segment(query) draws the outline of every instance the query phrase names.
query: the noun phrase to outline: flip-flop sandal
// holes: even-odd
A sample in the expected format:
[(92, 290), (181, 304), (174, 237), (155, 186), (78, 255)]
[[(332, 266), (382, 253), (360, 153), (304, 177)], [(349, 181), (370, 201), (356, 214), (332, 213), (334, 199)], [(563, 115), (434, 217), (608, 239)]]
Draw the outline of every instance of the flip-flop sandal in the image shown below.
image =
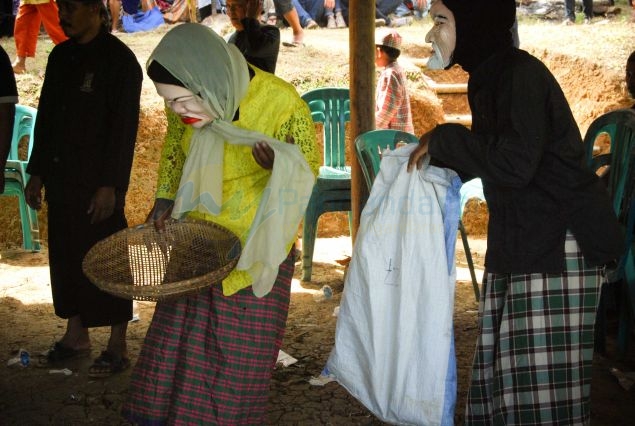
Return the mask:
[(91, 348), (79, 349), (75, 349), (65, 346), (59, 342), (55, 342), (53, 347), (41, 354), (38, 358), (38, 364), (42, 366), (57, 364), (63, 361), (65, 361), (89, 356), (91, 352)]
[(282, 42), (283, 46), (290, 47), (303, 47), (305, 46), (303, 42), (291, 41), (293, 42)]
[(100, 355), (89, 368), (88, 372), (88, 376), (92, 378), (106, 378), (123, 371), (130, 367), (130, 360), (125, 357), (117, 356), (107, 351), (103, 351)]

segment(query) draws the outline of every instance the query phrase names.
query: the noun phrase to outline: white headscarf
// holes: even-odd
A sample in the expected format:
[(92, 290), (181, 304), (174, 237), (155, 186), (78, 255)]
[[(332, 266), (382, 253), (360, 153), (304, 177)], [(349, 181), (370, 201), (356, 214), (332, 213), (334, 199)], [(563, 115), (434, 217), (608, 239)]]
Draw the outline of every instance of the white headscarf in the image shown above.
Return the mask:
[[(224, 142), (252, 146), (259, 141), (267, 141), (276, 154), (271, 177), (264, 191), (246, 243), (236, 269), (248, 271), (253, 280), (252, 286), (255, 296), (262, 297), (270, 291), (275, 281), (279, 266), (286, 257), (289, 244), (294, 240), (314, 184), (314, 176), (297, 145), (282, 143), (259, 132), (245, 130), (233, 125), (232, 121), (241, 101), (247, 92), (249, 81), (248, 65), (240, 52), (233, 44), (228, 44), (211, 29), (203, 25), (190, 23), (177, 26), (167, 33), (149, 57), (147, 65), (156, 60), (189, 90), (201, 97), (210, 116), (218, 118), (208, 125), (194, 130), (175, 201), (172, 217), (179, 218), (191, 210), (218, 216), (223, 202), (222, 197)], [(290, 194), (297, 194), (297, 203), (286, 203), (281, 197)]]

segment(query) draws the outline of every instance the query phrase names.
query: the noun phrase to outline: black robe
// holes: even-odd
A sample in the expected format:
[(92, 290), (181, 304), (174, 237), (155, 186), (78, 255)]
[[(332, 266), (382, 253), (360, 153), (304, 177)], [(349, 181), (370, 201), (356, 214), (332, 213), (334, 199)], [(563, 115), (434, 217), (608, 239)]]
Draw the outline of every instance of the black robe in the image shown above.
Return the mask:
[[(99, 291), (82, 273), (81, 263), (86, 252), (98, 241), (127, 226), (123, 209), (130, 176), (139, 118), (141, 84), (143, 76), (140, 65), (132, 51), (116, 37), (104, 31), (89, 43), (82, 45), (70, 40), (55, 46), (49, 57), (39, 103), (34, 136), (34, 145), (27, 170), (30, 175), (40, 176), (43, 180), (48, 208), (49, 256), (53, 297), (56, 314), (64, 319), (80, 314), (84, 326), (89, 327), (109, 325), (125, 322), (131, 318), (131, 301), (120, 299)], [(87, 211), (91, 199), (97, 188), (105, 186), (115, 187), (116, 200), (115, 213), (102, 223), (91, 225)]]

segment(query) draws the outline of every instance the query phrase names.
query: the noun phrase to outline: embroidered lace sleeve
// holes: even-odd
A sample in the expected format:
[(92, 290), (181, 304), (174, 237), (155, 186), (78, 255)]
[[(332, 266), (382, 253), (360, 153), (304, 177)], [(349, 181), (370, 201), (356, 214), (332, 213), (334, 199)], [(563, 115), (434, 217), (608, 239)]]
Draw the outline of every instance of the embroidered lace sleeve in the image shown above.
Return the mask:
[(174, 199), (179, 186), (180, 180), (185, 159), (185, 151), (191, 135), (191, 129), (183, 124), (177, 115), (170, 109), (166, 107), (166, 115), (168, 124), (159, 164), (157, 189), (155, 197), (157, 198)]
[(314, 123), (313, 122), (307, 104), (301, 99), (299, 99), (298, 106), (288, 120), (281, 125), (276, 134), (275, 138), (285, 142), (288, 135), (292, 136), (295, 143), (303, 154), (313, 173), (317, 176), (321, 163)]

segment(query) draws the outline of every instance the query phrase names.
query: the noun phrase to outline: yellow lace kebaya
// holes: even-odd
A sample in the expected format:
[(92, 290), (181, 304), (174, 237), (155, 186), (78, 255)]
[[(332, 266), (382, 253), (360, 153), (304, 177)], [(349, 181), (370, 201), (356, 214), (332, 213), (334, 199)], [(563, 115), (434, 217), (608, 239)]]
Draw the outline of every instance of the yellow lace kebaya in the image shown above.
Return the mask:
[[(261, 132), (282, 142), (290, 135), (302, 153), (314, 174), (317, 175), (320, 163), (320, 156), (316, 142), (315, 128), (307, 106), (298, 95), (294, 87), (273, 75), (252, 67), (255, 75), (249, 84), (246, 96), (241, 101), (239, 107), (239, 119), (232, 123), (238, 127)], [(226, 227), (238, 235), (244, 245), (247, 238), (271, 171), (261, 168), (254, 160), (249, 146), (224, 143), (224, 150), (222, 203), (220, 214), (216, 216), (199, 212), (189, 212), (187, 216), (212, 221)], [(171, 110), (167, 108), (168, 126), (159, 167), (156, 198), (174, 199), (178, 189), (185, 160), (192, 135), (192, 128), (181, 123), (180, 118)], [(250, 285), (253, 281), (246, 271), (234, 270), (223, 282), (223, 291), (225, 295), (230, 295)], [(293, 194), (284, 203), (294, 203)], [(289, 97), (298, 99), (290, 106)], [(286, 244), (289, 251), (295, 239)]]

